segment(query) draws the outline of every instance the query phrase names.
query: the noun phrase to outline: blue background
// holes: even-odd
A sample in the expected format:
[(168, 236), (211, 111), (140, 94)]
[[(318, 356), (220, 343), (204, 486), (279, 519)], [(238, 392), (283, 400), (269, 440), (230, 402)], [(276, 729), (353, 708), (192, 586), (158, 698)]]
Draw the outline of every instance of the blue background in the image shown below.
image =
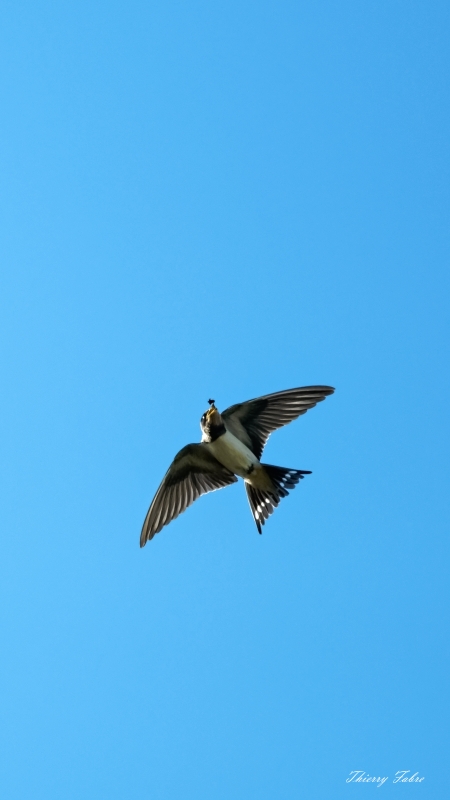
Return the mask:
[[(449, 73), (449, 6), (442, 1), (323, 2), (37, 2), (5, 1), (0, 14), (2, 287), (1, 296), (2, 656), (0, 669), (3, 725), (0, 784), (6, 798), (221, 800), (366, 797), (378, 788), (344, 783), (352, 769), (391, 778), (381, 792), (434, 799), (448, 796), (448, 638), (448, 351)], [(199, 438), (199, 420), (212, 396), (220, 408), (261, 394), (314, 383), (335, 385), (336, 394), (270, 439), (264, 458), (270, 463), (313, 470), (257, 535), (242, 483), (203, 498), (140, 551), (139, 531), (152, 496), (176, 451)], [(421, 786), (392, 786), (397, 769), (426, 776)]]

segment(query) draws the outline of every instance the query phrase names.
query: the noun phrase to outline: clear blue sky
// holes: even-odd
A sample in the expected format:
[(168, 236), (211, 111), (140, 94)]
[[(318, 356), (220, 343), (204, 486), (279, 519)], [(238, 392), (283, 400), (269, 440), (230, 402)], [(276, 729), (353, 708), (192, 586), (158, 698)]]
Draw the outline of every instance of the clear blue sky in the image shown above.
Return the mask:
[[(450, 11), (447, 2), (394, 0), (326, 2), (55, 2), (7, 1), (0, 12), (1, 180), (1, 389), (2, 547), (1, 567), (2, 685), (1, 795), (10, 800), (335, 800), (373, 795), (377, 787), (344, 783), (352, 769), (392, 778), (397, 770), (417, 771), (426, 778), (420, 786), (383, 785), (380, 793), (437, 800), (448, 796), (448, 531), (449, 45)], [(280, 506), (258, 537), (241, 483), (202, 499), (140, 551), (139, 531), (154, 492), (177, 450), (199, 439), (199, 419), (212, 396), (220, 408), (264, 393), (314, 383), (335, 385), (336, 394), (270, 439), (266, 461), (313, 471)]]

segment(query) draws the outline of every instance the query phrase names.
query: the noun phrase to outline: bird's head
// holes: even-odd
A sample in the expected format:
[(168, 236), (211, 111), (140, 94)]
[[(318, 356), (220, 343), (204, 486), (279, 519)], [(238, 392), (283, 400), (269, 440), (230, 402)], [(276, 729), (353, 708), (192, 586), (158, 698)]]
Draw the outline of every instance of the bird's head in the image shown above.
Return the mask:
[(215, 400), (209, 400), (210, 407), (202, 416), (200, 422), (201, 429), (204, 434), (210, 434), (213, 429), (223, 428), (223, 421), (220, 413), (215, 406)]

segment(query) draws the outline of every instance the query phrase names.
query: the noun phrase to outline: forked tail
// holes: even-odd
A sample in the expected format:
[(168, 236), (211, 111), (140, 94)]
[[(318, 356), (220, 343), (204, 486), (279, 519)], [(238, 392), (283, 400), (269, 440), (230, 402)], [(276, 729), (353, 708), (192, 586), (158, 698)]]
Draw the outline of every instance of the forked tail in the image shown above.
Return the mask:
[(311, 474), (311, 472), (302, 470), (289, 469), (271, 465), (263, 464), (263, 466), (270, 477), (272, 481), (274, 488), (272, 492), (255, 488), (245, 481), (245, 486), (250, 507), (259, 533), (262, 534), (262, 526), (278, 505), (281, 499), (289, 494), (289, 490), (293, 489), (300, 480), (307, 474)]

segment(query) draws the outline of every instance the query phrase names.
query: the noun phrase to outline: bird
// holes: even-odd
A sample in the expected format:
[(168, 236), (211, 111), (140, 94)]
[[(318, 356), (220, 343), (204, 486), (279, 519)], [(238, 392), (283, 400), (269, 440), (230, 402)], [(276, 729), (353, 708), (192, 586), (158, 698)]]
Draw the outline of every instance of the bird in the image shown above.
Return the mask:
[(328, 386), (306, 386), (269, 394), (233, 405), (220, 414), (213, 399), (208, 400), (209, 408), (201, 417), (200, 424), (202, 435), (201, 442), (187, 445), (178, 452), (163, 479), (148, 510), (141, 532), (140, 543), (141, 548), (202, 495), (220, 489), (237, 482), (239, 477), (243, 478), (249, 504), (258, 532), (262, 534), (262, 527), (279, 503), (300, 480), (312, 471), (292, 469), (261, 463), (261, 457), (266, 443), (271, 433), (294, 420), (333, 393), (335, 388)]

